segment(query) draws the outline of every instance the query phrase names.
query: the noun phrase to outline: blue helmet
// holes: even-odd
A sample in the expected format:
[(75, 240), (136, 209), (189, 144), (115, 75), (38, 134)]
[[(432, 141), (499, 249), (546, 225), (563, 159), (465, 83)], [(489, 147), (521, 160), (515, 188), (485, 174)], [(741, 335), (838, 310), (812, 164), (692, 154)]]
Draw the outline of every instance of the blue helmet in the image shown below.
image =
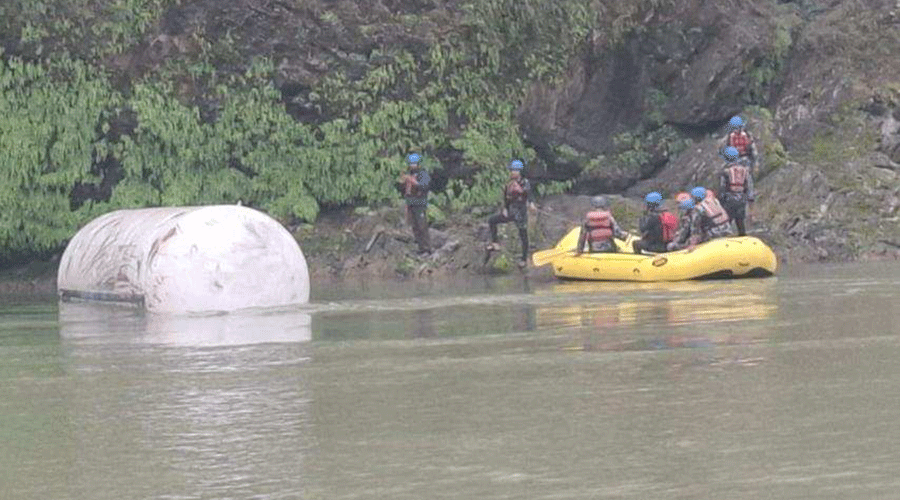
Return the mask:
[(707, 192), (706, 188), (698, 186), (698, 187), (693, 188), (690, 193), (691, 193), (692, 198), (702, 200), (706, 198)]
[(729, 161), (734, 161), (738, 159), (739, 153), (735, 147), (729, 146), (724, 149), (723, 155), (725, 159)]
[(683, 200), (679, 203), (679, 206), (682, 210), (687, 211), (692, 209), (695, 205), (694, 201), (692, 199), (688, 198)]
[(657, 192), (652, 192), (647, 194), (644, 201), (648, 204), (652, 204), (657, 205), (662, 202), (662, 195)]
[(744, 126), (744, 122), (742, 118), (739, 116), (733, 116), (729, 121), (729, 125), (733, 128), (739, 128)]
[(416, 154), (410, 154), (407, 158), (408, 165), (409, 164), (418, 164), (421, 160), (421, 159), (420, 155)]
[(521, 170), (525, 167), (524, 166), (523, 162), (519, 160), (514, 160), (509, 164), (508, 169), (511, 170)]

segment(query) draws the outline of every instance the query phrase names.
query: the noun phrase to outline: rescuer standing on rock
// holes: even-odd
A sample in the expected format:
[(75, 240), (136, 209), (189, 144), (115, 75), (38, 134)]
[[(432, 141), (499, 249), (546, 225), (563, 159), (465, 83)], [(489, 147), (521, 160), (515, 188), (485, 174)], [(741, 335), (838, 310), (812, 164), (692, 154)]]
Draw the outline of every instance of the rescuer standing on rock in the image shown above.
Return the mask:
[(723, 141), (722, 150), (729, 147), (733, 147), (737, 150), (739, 158), (748, 160), (750, 169), (754, 169), (759, 160), (758, 153), (754, 139), (750, 133), (745, 129), (745, 121), (739, 116), (734, 116), (729, 120), (728, 127), (729, 131)]
[(726, 162), (720, 176), (720, 193), (722, 204), (729, 216), (735, 222), (739, 236), (746, 236), (745, 220), (747, 212), (747, 205), (755, 200), (755, 195), (753, 181), (749, 168), (738, 160), (738, 151), (733, 147), (727, 147), (724, 152)]
[(427, 171), (420, 166), (421, 157), (417, 154), (411, 154), (407, 157), (408, 165), (408, 172), (402, 175), (399, 180), (400, 188), (405, 199), (407, 207), (407, 214), (418, 248), (418, 253), (423, 256), (431, 253), (427, 215), (428, 194), (431, 180)]
[(488, 252), (500, 250), (497, 224), (514, 222), (518, 230), (522, 249), (521, 259), (518, 263), (519, 267), (525, 267), (527, 263), (529, 244), (527, 229), (528, 217), (528, 209), (536, 210), (534, 203), (530, 200), (531, 188), (529, 181), (522, 176), (523, 162), (519, 160), (514, 160), (508, 165), (509, 175), (509, 180), (504, 187), (502, 196), (503, 200), (503, 207), (500, 213), (492, 216), (488, 219), (491, 241), (486, 248)]

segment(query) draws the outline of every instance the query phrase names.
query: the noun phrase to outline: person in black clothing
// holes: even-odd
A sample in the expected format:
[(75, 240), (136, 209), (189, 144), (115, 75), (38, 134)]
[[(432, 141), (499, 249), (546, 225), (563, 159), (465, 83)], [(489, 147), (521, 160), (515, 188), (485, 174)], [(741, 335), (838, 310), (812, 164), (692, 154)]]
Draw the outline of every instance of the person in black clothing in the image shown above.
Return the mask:
[(662, 198), (661, 194), (657, 192), (651, 192), (645, 197), (646, 209), (644, 214), (639, 223), (639, 229), (641, 233), (641, 238), (632, 244), (635, 253), (640, 253), (644, 251), (657, 253), (666, 252), (667, 243), (671, 240), (674, 235), (674, 228), (671, 223), (669, 227), (665, 227), (663, 223), (663, 215), (671, 217), (674, 224), (677, 220), (661, 208)]
[(514, 222), (518, 230), (522, 248), (522, 255), (518, 265), (523, 268), (527, 263), (529, 244), (527, 231), (528, 209), (536, 209), (534, 203), (530, 201), (531, 189), (530, 182), (520, 174), (525, 165), (520, 160), (513, 160), (508, 167), (510, 174), (510, 180), (505, 186), (503, 192), (503, 208), (500, 213), (492, 216), (488, 219), (490, 230), (491, 242), (487, 246), (488, 251), (495, 251), (500, 249), (497, 225), (503, 223)]
[(753, 179), (747, 160), (740, 158), (738, 150), (732, 146), (725, 149), (723, 156), (727, 160), (720, 175), (720, 201), (730, 218), (735, 222), (739, 236), (746, 236), (745, 220), (747, 215), (748, 204), (755, 200), (755, 193)]
[(407, 204), (407, 215), (413, 231), (420, 255), (425, 255), (431, 253), (427, 215), (428, 194), (430, 187), (430, 177), (427, 171), (420, 166), (421, 157), (417, 154), (410, 154), (407, 159), (409, 167), (408, 172), (400, 177), (400, 187)]

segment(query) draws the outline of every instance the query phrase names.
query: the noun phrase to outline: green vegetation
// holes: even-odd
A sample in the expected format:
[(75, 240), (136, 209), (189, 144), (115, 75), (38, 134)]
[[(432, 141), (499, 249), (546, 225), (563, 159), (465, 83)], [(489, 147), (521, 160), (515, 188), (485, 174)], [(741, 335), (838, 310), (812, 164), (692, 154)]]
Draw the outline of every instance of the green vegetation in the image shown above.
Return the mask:
[[(442, 170), (441, 158), (461, 157), (467, 170), (434, 197), (444, 212), (497, 202), (498, 187), (507, 177), (501, 166), (515, 156), (533, 163), (537, 154), (523, 143), (515, 113), (531, 81), (557, 82), (589, 39), (615, 44), (648, 10), (672, 3), (659, 0), (559, 0), (469, 0), (453, 7), (460, 9), (435, 21), (411, 14), (396, 16), (394, 29), (415, 30), (425, 21), (444, 24), (395, 41), (381, 42), (366, 55), (352, 54), (364, 70), (353, 75), (338, 63), (328, 77), (312, 80), (305, 99), (318, 113), (315, 119), (297, 122), (285, 111), (285, 98), (276, 86), (278, 58), (269, 47), (255, 59), (246, 55), (259, 49), (237, 25), (210, 34), (190, 26), (177, 39), (178, 57), (149, 56), (154, 42), (162, 39), (171, 9), (186, 8), (181, 0), (10, 0), (0, 5), (0, 41), (13, 52), (0, 54), (0, 144), (5, 152), (0, 162), (0, 266), (58, 252), (79, 226), (103, 212), (122, 207), (241, 202), (265, 210), (286, 222), (313, 221), (323, 208), (383, 204), (398, 197), (394, 185), (409, 150), (423, 153), (427, 169)], [(379, 30), (387, 21), (383, 18), (349, 31), (346, 11), (309, 5), (323, 29), (346, 29), (348, 38)], [(559, 193), (571, 186), (568, 182), (538, 186), (541, 194)]]
[(92, 168), (96, 159), (104, 157), (110, 147), (102, 137), (102, 129), (113, 111), (121, 104), (121, 97), (113, 91), (104, 77), (82, 62), (65, 59), (49, 64), (31, 64), (11, 57), (0, 66), (0, 158), (0, 262), (17, 256), (46, 255), (72, 234), (76, 225), (101, 213), (98, 207), (88, 203), (73, 209), (69, 195), (77, 184), (97, 182), (97, 173)]
[(853, 172), (846, 171), (845, 165), (848, 161), (859, 158), (876, 148), (878, 139), (878, 133), (866, 119), (865, 113), (859, 110), (861, 102), (847, 101), (828, 117), (827, 124), (818, 129), (809, 142), (808, 149), (800, 154), (801, 160), (822, 167), (827, 167), (840, 177), (848, 178), (854, 176)]
[(747, 83), (747, 97), (749, 102), (756, 103), (767, 103), (770, 89), (777, 81), (782, 72), (787, 57), (794, 43), (792, 32), (801, 19), (792, 10), (791, 6), (782, 6), (781, 9), (785, 11), (781, 16), (775, 18), (772, 36), (772, 50), (768, 53), (749, 61), (745, 71), (748, 76)]

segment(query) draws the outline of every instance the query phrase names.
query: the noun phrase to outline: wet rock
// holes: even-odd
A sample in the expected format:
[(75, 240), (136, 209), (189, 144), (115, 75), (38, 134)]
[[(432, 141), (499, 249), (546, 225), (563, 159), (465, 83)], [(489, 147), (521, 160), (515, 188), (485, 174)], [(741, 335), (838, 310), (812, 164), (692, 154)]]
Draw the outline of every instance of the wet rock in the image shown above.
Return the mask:
[(429, 235), (430, 241), (432, 248), (440, 248), (445, 245), (449, 238), (449, 234), (447, 232), (434, 229), (435, 228), (429, 228)]

